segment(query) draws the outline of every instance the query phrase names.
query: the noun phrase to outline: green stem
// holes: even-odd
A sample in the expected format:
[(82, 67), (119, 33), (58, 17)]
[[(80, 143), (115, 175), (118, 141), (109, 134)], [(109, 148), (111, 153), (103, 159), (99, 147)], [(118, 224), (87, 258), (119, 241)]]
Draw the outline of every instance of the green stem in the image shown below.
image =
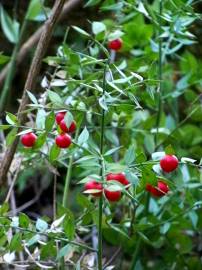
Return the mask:
[[(141, 246), (142, 240), (140, 236), (138, 234), (137, 239), (134, 255), (133, 253), (133, 256), (131, 265), (130, 270), (134, 270), (137, 262), (139, 253)], [(147, 216), (148, 214), (149, 209), (150, 195), (148, 192), (146, 195), (145, 208), (144, 215)]]
[[(63, 201), (62, 203), (63, 207), (67, 207), (67, 202), (68, 198), (69, 188), (71, 177), (72, 171), (73, 159), (73, 155), (71, 155), (69, 159), (69, 162), (66, 175), (65, 181), (65, 185), (63, 195)], [(75, 141), (77, 141), (80, 130), (80, 128), (77, 128), (75, 137)]]
[[(99, 216), (98, 227), (98, 270), (102, 270), (102, 219), (103, 211), (102, 213), (103, 203), (103, 196), (101, 196), (99, 200), (99, 210), (98, 208), (99, 213), (98, 218)], [(104, 137), (105, 119), (105, 111), (106, 110), (102, 109), (101, 123), (101, 127), (100, 146), (100, 154), (102, 157), (104, 145)], [(103, 76), (103, 95), (105, 95), (106, 87), (106, 76), (107, 66), (106, 64), (104, 69)], [(101, 164), (101, 176), (103, 183), (105, 179), (105, 174), (104, 176), (105, 171), (103, 161), (102, 159)]]
[(162, 4), (162, 0), (160, 0), (159, 3), (159, 52), (158, 69), (158, 76), (159, 82), (158, 99), (158, 107), (156, 123), (156, 128), (157, 130), (155, 134), (155, 145), (157, 144), (159, 129), (160, 122), (162, 110), (162, 38), (160, 37), (161, 33), (162, 21), (161, 15), (162, 17), (162, 11), (163, 7)]
[(63, 201), (62, 203), (63, 207), (67, 207), (67, 202), (69, 190), (69, 186), (71, 178), (72, 169), (73, 161), (73, 155), (71, 155), (69, 159), (69, 163), (68, 165), (67, 172), (65, 180), (65, 184), (63, 196)]
[(10, 88), (12, 83), (13, 77), (14, 79), (16, 64), (17, 56), (21, 42), (23, 36), (27, 25), (27, 21), (26, 16), (25, 19), (23, 21), (22, 26), (20, 32), (19, 38), (14, 48), (9, 65), (9, 69), (6, 77), (2, 91), (0, 98), (0, 112), (3, 112), (6, 102), (7, 97), (9, 93)]

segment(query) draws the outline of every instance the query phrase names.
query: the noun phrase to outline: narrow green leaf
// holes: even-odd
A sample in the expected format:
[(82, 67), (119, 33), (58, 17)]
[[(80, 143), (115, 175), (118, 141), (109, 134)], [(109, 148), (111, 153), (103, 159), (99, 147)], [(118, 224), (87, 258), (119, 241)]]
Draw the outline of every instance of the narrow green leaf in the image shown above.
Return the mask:
[(39, 218), (40, 219), (37, 219), (36, 225), (36, 229), (40, 231), (41, 232), (43, 232), (47, 230), (48, 229), (48, 225), (47, 222)]
[(49, 158), (50, 158), (50, 162), (52, 162), (57, 159), (60, 153), (61, 149), (55, 144), (53, 144), (51, 148)]
[(55, 104), (62, 104), (62, 99), (61, 98), (57, 93), (50, 90), (48, 90), (48, 96), (52, 103)]
[(19, 23), (16, 21), (11, 19), (7, 12), (4, 9), (2, 5), (0, 7), (0, 16), (2, 29), (4, 33), (8, 40), (12, 43), (17, 43), (17, 42), (19, 38)]
[(80, 28), (76, 26), (72, 26), (73, 29), (81, 34), (85, 36), (90, 37), (90, 36), (87, 32)]
[(74, 118), (72, 114), (70, 114), (72, 113), (68, 111), (65, 115), (64, 120), (67, 127), (68, 129), (70, 127), (72, 122), (73, 122)]
[(78, 138), (78, 144), (81, 145), (87, 141), (89, 137), (89, 133), (86, 127), (85, 127), (81, 133)]
[(8, 134), (6, 137), (6, 145), (9, 146), (12, 144), (16, 137), (18, 129), (17, 128), (13, 128)]
[(46, 118), (45, 123), (45, 128), (47, 132), (50, 132), (52, 129), (55, 122), (55, 115), (53, 111), (49, 113)]
[(26, 91), (30, 99), (34, 104), (38, 105), (38, 102), (36, 98), (33, 94), (32, 92), (31, 94), (31, 92), (27, 90), (28, 91)]

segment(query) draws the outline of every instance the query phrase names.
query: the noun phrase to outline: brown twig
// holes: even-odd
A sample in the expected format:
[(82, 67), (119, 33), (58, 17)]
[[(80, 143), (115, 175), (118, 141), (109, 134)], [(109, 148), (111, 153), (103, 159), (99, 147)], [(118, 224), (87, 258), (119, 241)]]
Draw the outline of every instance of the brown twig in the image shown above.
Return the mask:
[[(23, 44), (18, 54), (16, 66), (20, 65), (22, 62), (26, 57), (30, 51), (37, 43), (38, 42), (43, 31), (43, 26), (41, 26), (27, 41)], [(64, 19), (67, 14), (73, 10), (71, 9), (73, 9), (81, 3), (82, 3), (82, 0), (69, 0), (64, 6), (64, 7), (60, 15), (59, 16), (59, 21)], [(9, 69), (9, 64), (7, 64), (2, 70), (0, 74), (0, 88), (2, 87), (4, 80)]]
[[(31, 64), (25, 85), (20, 105), (18, 111), (18, 120), (21, 125), (25, 123), (26, 115), (20, 113), (25, 110), (28, 102), (28, 98), (26, 92), (27, 90), (32, 91), (34, 90), (36, 84), (36, 80), (39, 73), (41, 64), (49, 43), (52, 36), (53, 30), (57, 22), (63, 8), (65, 0), (56, 0), (52, 10), (52, 12), (49, 18), (45, 23), (36, 49), (34, 57)], [(12, 161), (19, 141), (19, 136), (17, 136), (11, 146), (6, 149), (3, 159), (1, 163), (0, 172), (0, 186), (4, 183)], [(21, 128), (17, 131), (20, 132)]]
[[(6, 197), (5, 202), (8, 202), (9, 200), (13, 195), (12, 196), (14, 186), (16, 181), (21, 168), (21, 166), (22, 158), (19, 163), (18, 167), (13, 177), (13, 179), (12, 181), (10, 176), (9, 179), (9, 184), (8, 182), (9, 186), (9, 189)], [(12, 209), (12, 210), (15, 215), (15, 212), (13, 208)], [(16, 206), (15, 209), (16, 211)]]

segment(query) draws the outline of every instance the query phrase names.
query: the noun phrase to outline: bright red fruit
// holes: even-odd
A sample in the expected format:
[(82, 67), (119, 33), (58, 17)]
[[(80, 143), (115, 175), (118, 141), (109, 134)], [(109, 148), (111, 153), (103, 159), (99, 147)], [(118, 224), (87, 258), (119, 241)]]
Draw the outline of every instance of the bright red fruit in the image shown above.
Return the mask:
[(147, 184), (146, 186), (146, 190), (152, 194), (153, 196), (157, 197), (161, 197), (167, 194), (169, 190), (169, 189), (168, 185), (164, 182), (162, 181), (158, 181), (157, 187), (152, 186), (151, 184)]
[(59, 112), (58, 114), (57, 112), (55, 119), (57, 124), (59, 125), (62, 120), (63, 120), (66, 113), (67, 112)]
[(119, 201), (121, 197), (121, 191), (110, 191), (106, 189), (105, 188), (104, 192), (107, 199), (112, 202)]
[(61, 135), (57, 135), (55, 139), (56, 145), (60, 148), (68, 148), (70, 146), (71, 142), (71, 136), (70, 136), (67, 134), (59, 134)]
[(67, 133), (68, 132), (73, 133), (75, 131), (76, 127), (76, 122), (74, 121), (73, 120), (69, 128), (67, 127), (65, 121), (63, 120), (65, 119), (61, 120), (60, 125), (60, 127), (62, 131)]
[(97, 191), (95, 194), (94, 192), (90, 194), (95, 197), (100, 197), (102, 195), (102, 191), (103, 187), (102, 189), (102, 184), (93, 180), (88, 182), (84, 185), (84, 190), (99, 190), (101, 191)]
[(113, 180), (117, 181), (123, 185), (127, 185), (131, 183), (127, 180), (127, 179), (124, 173), (116, 173), (118, 174), (109, 173), (106, 178), (108, 180), (106, 181)]
[(168, 173), (174, 171), (178, 166), (179, 162), (176, 156), (172, 155), (165, 155), (160, 161), (160, 165), (163, 171), (167, 172)]
[(122, 47), (123, 42), (122, 41), (119, 37), (118, 39), (113, 40), (108, 43), (108, 47), (112, 50), (117, 51), (121, 49)]
[(37, 137), (34, 133), (30, 132), (30, 133), (23, 134), (21, 137), (21, 142), (24, 146), (29, 147), (35, 146), (34, 145), (37, 139)]

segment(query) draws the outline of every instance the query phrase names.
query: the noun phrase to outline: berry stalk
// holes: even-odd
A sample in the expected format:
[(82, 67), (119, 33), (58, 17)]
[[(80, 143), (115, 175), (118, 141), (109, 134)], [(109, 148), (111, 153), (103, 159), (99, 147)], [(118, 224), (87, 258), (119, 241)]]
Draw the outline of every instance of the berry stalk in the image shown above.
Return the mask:
[[(73, 161), (73, 155), (71, 155), (69, 159), (69, 162), (66, 175), (65, 181), (65, 185), (63, 195), (63, 201), (62, 203), (63, 207), (67, 207), (67, 203), (69, 190), (69, 186), (71, 178), (72, 169)], [(76, 131), (75, 140), (76, 142), (77, 140), (79, 135), (80, 129), (80, 124)]]
[[(102, 270), (102, 220), (103, 210), (102, 212), (103, 204), (103, 197), (102, 195), (99, 199), (99, 216), (98, 235), (98, 270)], [(104, 145), (104, 138), (105, 120), (105, 111), (106, 110), (102, 109), (101, 123), (101, 127), (100, 146), (100, 154), (102, 157)], [(105, 95), (106, 87), (106, 80), (107, 68), (107, 64), (106, 64), (104, 69), (103, 76), (103, 95)], [(104, 182), (105, 176), (105, 170), (104, 165), (102, 160), (101, 163), (101, 172), (100, 172), (103, 183)]]
[(156, 125), (156, 130), (157, 128), (155, 135), (155, 145), (157, 145), (157, 142), (159, 130), (160, 121), (162, 110), (162, 38), (160, 37), (161, 33), (162, 21), (161, 15), (162, 16), (163, 5), (162, 4), (162, 0), (160, 0), (159, 3), (159, 37), (158, 35), (159, 41), (159, 51), (158, 68), (158, 78), (159, 82), (158, 99), (158, 103)]

